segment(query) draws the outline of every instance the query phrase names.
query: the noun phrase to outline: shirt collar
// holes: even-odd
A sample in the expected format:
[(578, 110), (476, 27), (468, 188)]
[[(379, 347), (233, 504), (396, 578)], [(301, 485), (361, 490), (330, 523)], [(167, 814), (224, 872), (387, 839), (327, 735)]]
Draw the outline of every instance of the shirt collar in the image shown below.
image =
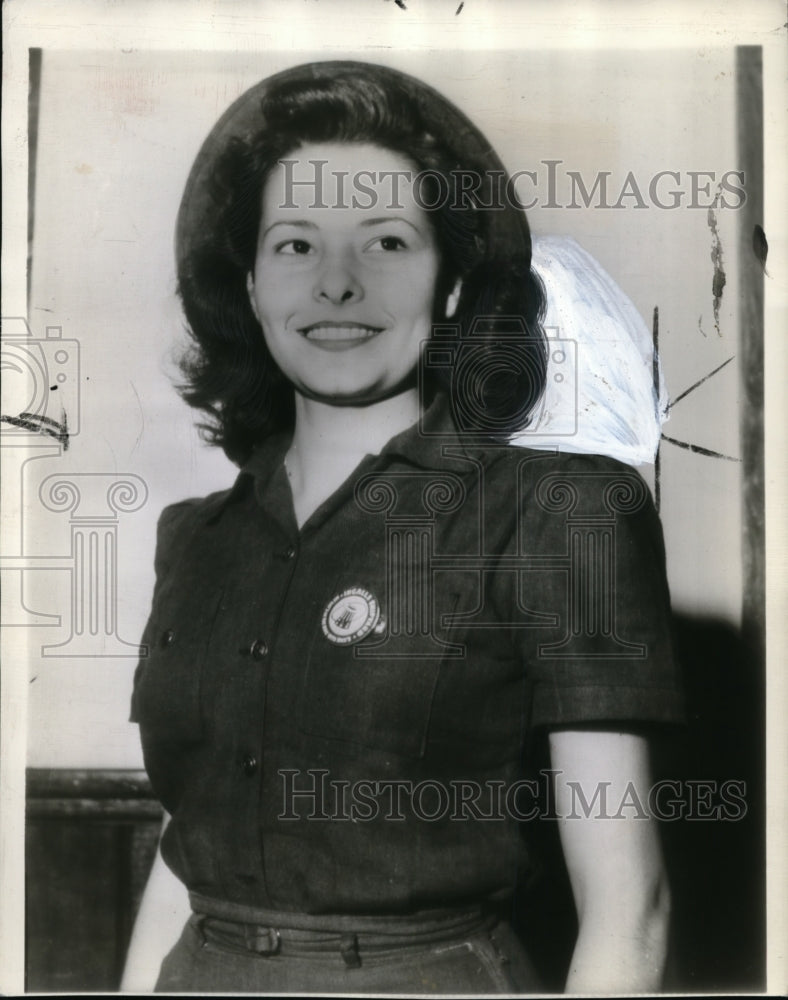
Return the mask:
[(469, 471), (468, 458), (487, 463), (496, 448), (488, 437), (459, 431), (453, 418), (451, 401), (446, 393), (439, 391), (416, 423), (391, 439), (381, 451), (381, 456), (396, 456), (419, 468), (426, 470), (444, 470), (462, 473)]
[[(438, 391), (417, 422), (390, 439), (380, 452), (379, 460), (383, 461), (395, 457), (423, 470), (443, 470), (466, 474), (469, 469), (469, 459), (486, 464), (501, 447), (490, 442), (489, 438), (458, 431), (452, 417), (452, 406), (447, 394)], [(292, 439), (292, 432), (276, 432), (259, 444), (241, 468), (234, 485), (222, 498), (219, 507), (213, 506), (208, 517), (217, 517), (227, 506), (246, 492), (253, 482), (258, 500), (269, 494), (273, 478), (281, 472), (286, 452)]]

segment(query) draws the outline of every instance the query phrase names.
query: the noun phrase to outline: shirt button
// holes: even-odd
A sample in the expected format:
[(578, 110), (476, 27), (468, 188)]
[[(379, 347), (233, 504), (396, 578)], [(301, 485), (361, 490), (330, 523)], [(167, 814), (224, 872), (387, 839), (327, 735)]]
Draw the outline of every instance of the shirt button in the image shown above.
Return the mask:
[(160, 646), (164, 648), (172, 644), (175, 638), (175, 632), (171, 629), (167, 629), (161, 634), (160, 639)]
[(248, 754), (242, 758), (241, 764), (241, 768), (244, 774), (251, 777), (256, 771), (258, 767), (258, 763), (257, 759), (254, 755)]
[(262, 639), (257, 639), (250, 645), (250, 652), (253, 658), (257, 660), (261, 660), (267, 656), (268, 652), (268, 646)]

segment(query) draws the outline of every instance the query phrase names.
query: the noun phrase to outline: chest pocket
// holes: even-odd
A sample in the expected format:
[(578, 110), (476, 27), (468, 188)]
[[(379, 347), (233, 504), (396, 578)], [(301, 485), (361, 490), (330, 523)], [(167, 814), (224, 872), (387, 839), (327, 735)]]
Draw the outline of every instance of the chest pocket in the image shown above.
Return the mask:
[[(308, 653), (300, 697), (300, 725), (303, 732), (337, 742), (337, 746), (353, 753), (353, 748), (366, 747), (411, 758), (423, 757), (426, 752), (433, 706), (441, 668), (447, 657), (463, 656), (463, 651), (442, 621), (456, 609), (460, 595), (454, 591), (433, 595), (433, 607), (414, 615), (392, 615), (391, 608), (381, 607), (377, 627), (356, 639), (352, 626), (364, 632), (363, 613), (371, 595), (357, 587), (343, 590), (339, 584), (323, 613), (320, 627), (314, 632)], [(345, 603), (335, 601), (345, 594)]]
[(203, 690), (203, 676), (215, 622), (221, 604), (222, 590), (197, 593), (187, 588), (169, 589), (165, 586), (156, 601), (143, 636), (143, 642), (147, 647), (147, 656), (141, 659), (135, 683), (134, 703), (136, 716), (144, 733), (158, 741), (175, 742), (197, 742), (204, 735)]

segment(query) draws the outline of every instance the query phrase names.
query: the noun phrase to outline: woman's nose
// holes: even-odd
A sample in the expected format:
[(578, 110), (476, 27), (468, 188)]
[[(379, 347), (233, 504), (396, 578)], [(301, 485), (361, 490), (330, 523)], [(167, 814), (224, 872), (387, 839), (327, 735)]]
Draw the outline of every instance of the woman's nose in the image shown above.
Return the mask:
[(340, 257), (331, 257), (325, 261), (318, 275), (314, 289), (314, 298), (318, 301), (327, 301), (337, 305), (359, 300), (363, 297), (363, 289), (350, 262)]

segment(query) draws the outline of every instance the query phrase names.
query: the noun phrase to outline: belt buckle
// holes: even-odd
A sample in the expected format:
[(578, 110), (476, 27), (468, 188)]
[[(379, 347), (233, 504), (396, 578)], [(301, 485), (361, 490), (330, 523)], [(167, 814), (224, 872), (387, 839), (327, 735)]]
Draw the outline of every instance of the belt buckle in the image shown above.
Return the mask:
[(246, 947), (257, 954), (262, 955), (273, 955), (279, 952), (281, 944), (281, 937), (278, 929), (270, 927), (263, 927), (256, 925), (244, 925), (244, 936)]

